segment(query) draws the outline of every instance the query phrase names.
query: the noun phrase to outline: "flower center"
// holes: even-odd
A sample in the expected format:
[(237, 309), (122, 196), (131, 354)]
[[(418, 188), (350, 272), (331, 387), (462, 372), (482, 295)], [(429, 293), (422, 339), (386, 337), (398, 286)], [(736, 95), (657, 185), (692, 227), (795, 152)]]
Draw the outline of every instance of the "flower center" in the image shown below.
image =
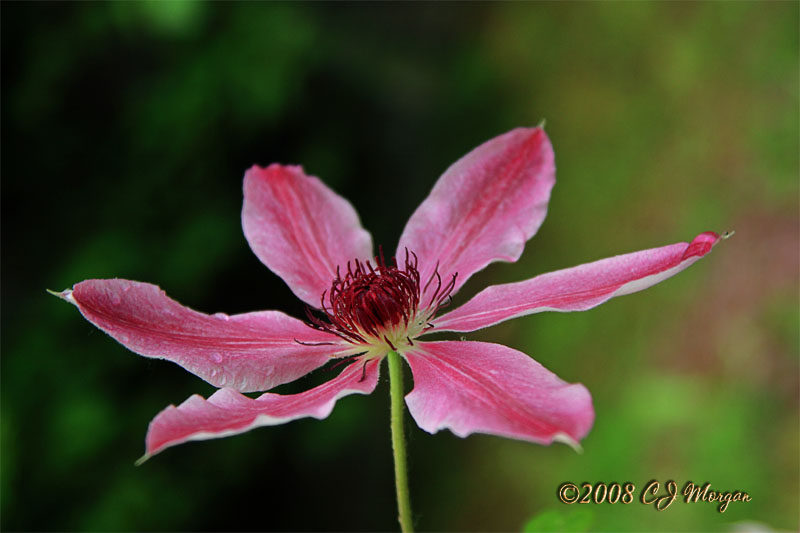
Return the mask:
[[(358, 260), (347, 263), (347, 271), (343, 277), (339, 269), (330, 289), (322, 294), (320, 308), (326, 320), (317, 317), (307, 308), (308, 326), (334, 334), (353, 344), (388, 347), (395, 351), (400, 346), (413, 345), (413, 339), (431, 327), (430, 321), (438, 310), (449, 302), (449, 296), (455, 285), (456, 274), (444, 287), (437, 267), (422, 291), (417, 256), (412, 252), (407, 251), (403, 268), (399, 267), (395, 257), (391, 265), (387, 265), (381, 249), (374, 266), (370, 261), (363, 262)], [(424, 306), (421, 306), (421, 293), (425, 292), (436, 279), (436, 289)]]

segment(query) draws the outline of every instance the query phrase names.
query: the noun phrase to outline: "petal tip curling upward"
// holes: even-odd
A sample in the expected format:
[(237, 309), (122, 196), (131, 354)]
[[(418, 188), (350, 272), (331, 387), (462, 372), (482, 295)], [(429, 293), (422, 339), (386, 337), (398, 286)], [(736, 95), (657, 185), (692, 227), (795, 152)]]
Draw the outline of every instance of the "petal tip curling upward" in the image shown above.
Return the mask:
[(681, 260), (685, 260), (691, 257), (701, 257), (710, 252), (712, 248), (724, 238), (727, 238), (731, 235), (726, 233), (721, 236), (715, 232), (711, 231), (707, 231), (698, 235), (688, 246), (683, 255)]

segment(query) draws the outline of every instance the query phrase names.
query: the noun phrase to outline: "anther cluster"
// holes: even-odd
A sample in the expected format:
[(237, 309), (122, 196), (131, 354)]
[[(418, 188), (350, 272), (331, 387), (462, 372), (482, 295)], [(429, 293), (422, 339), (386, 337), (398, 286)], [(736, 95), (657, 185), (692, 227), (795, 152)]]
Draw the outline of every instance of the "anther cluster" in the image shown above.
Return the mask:
[[(381, 249), (373, 265), (371, 261), (355, 260), (346, 264), (347, 271), (343, 276), (339, 268), (330, 289), (322, 294), (320, 304), (324, 319), (314, 315), (311, 309), (307, 307), (308, 325), (316, 329), (332, 333), (353, 344), (372, 344), (376, 341), (386, 342), (393, 350), (398, 339), (402, 339), (413, 345), (412, 338), (433, 326), (429, 322), (440, 308), (446, 306), (450, 300), (450, 294), (455, 286), (456, 274), (444, 285), (437, 266), (422, 291), (416, 253), (406, 251), (403, 267), (398, 266), (397, 260), (393, 256), (391, 266), (386, 263)], [(436, 288), (424, 306), (420, 305), (421, 296), (435, 280)]]

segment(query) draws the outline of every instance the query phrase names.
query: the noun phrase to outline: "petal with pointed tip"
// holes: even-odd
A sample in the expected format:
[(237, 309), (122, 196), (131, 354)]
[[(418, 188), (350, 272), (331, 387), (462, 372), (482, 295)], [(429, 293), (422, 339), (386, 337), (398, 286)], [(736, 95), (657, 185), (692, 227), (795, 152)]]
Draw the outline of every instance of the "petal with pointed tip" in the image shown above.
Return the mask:
[[(229, 386), (243, 392), (265, 390), (296, 379), (325, 364), (331, 356), (352, 354), (352, 348), (333, 335), (311, 329), (302, 322), (277, 311), (266, 311), (227, 316), (223, 314), (209, 315), (192, 310), (171, 299), (156, 285), (120, 279), (85, 280), (62, 293), (61, 297), (76, 305), (85, 318), (129, 349), (143, 356), (165, 359), (176, 363), (217, 387)], [(301, 345), (297, 340), (314, 345)]]
[(150, 424), (146, 440), (146, 454), (144, 460), (168, 447), (194, 440), (203, 440), (239, 434), (257, 427), (282, 424), (299, 418), (310, 417), (324, 419), (329, 415), (338, 399), (351, 394), (370, 394), (378, 384), (380, 358), (376, 358), (365, 363), (360, 361), (349, 365), (335, 378), (303, 393), (288, 395), (265, 393), (254, 400), (228, 388), (220, 389), (206, 400), (195, 394), (179, 405), (168, 407), (156, 416)]
[(367, 260), (372, 258), (372, 242), (370, 234), (362, 228), (357, 213), (349, 202), (332, 191), (317, 178), (305, 175), (301, 167), (273, 164), (266, 168), (254, 166), (246, 172), (244, 182), (244, 200), (242, 219), (244, 233), (254, 253), (266, 266), (283, 279), (298, 297), (311, 306), (319, 307), (323, 291), (329, 290), (339, 267), (343, 268), (354, 259)]
[(405, 398), (411, 414), (421, 428), (431, 433), (447, 428), (462, 438), (472, 433), (486, 433), (546, 444), (556, 441), (575, 443), (585, 436), (593, 425), (594, 415), (590, 394), (583, 385), (566, 383), (525, 354), (502, 345), (467, 341), (423, 342), (403, 353), (411, 367), (414, 380), (414, 390)]
[(401, 237), (397, 254), (402, 257), (406, 248), (419, 256), (421, 281), (426, 284), (437, 265), (445, 283), (457, 272), (455, 291), (474, 273), (496, 260), (515, 262), (522, 253), (526, 241), (534, 235), (545, 218), (551, 189), (555, 182), (554, 154), (549, 140), (542, 128), (518, 128), (485, 142), (452, 165), (439, 179), (429, 195), (410, 218)]
[(681, 243), (617, 256), (562, 270), (541, 275), (525, 281), (488, 287), (460, 307), (439, 317), (430, 331), (452, 331), (467, 332), (490, 326), (509, 319), (543, 311), (580, 311), (589, 309), (601, 304), (614, 297), (628, 294), (642, 290), (658, 283), (687, 268), (709, 252), (721, 237), (715, 233), (707, 232), (699, 235), (690, 243)]

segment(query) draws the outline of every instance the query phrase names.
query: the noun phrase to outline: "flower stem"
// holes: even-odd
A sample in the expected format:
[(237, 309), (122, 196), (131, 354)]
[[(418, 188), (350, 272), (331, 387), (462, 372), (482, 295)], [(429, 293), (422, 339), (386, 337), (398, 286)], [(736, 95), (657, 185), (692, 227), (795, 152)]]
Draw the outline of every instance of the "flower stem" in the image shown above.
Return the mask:
[(395, 351), (388, 351), (388, 361), (390, 381), (391, 411), (391, 430), (395, 472), (395, 480), (398, 509), (398, 518), (402, 532), (413, 532), (411, 509), (409, 495), (406, 455), (406, 447), (404, 435), (403, 372), (401, 358)]

